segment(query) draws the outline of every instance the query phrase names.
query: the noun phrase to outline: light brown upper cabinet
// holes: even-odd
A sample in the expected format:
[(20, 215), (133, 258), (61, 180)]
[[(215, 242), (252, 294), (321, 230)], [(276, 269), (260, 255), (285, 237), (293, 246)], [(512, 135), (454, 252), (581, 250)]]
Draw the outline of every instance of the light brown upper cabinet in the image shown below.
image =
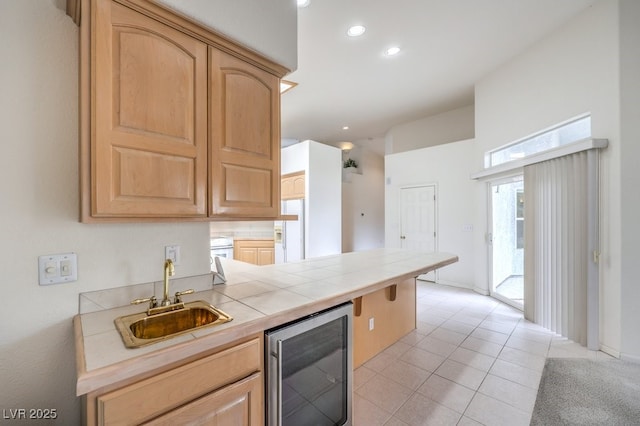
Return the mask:
[(68, 0), (68, 12), (80, 25), (80, 138), (81, 220), (86, 222), (101, 221), (205, 220), (226, 219), (274, 219), (280, 214), (280, 106), (279, 79), (287, 72), (285, 68), (149, 0)]
[(209, 52), (210, 74), (210, 123), (211, 149), (210, 153), (212, 200), (209, 210), (210, 215), (248, 216), (259, 217), (275, 217), (279, 215), (280, 195), (280, 151), (279, 112), (280, 108), (279, 79), (271, 74), (256, 68), (226, 53), (210, 48)]
[(301, 199), (305, 198), (305, 171), (287, 174), (282, 176), (281, 181), (281, 199), (284, 200), (297, 199)]

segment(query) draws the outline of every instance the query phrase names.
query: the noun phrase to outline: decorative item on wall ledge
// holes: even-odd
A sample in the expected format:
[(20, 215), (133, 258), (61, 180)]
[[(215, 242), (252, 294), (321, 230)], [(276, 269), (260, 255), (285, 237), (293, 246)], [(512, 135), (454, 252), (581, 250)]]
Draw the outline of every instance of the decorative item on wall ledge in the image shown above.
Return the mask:
[(348, 158), (343, 161), (343, 165), (342, 182), (351, 182), (351, 176), (354, 174), (363, 174), (358, 167), (357, 163), (354, 159)]
[(348, 158), (348, 159), (344, 161), (343, 166), (346, 169), (357, 169), (358, 167), (358, 165), (356, 161), (350, 158)]

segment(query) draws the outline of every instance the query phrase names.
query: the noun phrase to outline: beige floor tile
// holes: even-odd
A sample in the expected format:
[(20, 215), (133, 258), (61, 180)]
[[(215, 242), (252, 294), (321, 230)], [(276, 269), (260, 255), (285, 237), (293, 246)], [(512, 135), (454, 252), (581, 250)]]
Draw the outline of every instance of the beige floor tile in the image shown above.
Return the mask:
[(373, 403), (386, 412), (390, 413), (394, 413), (398, 408), (404, 404), (414, 391), (388, 379), (380, 375), (376, 375), (366, 383), (356, 390), (355, 393)]
[(412, 426), (433, 425), (446, 426), (448, 425), (455, 426), (462, 415), (416, 392), (393, 416)]
[(362, 397), (356, 393), (353, 397), (353, 422), (354, 426), (379, 426), (384, 425), (387, 420), (391, 418), (391, 414), (385, 411), (372, 402)]
[(401, 356), (399, 359), (427, 371), (434, 372), (442, 363), (446, 358), (440, 355), (432, 353), (416, 347), (410, 349)]
[(393, 416), (383, 425), (386, 426), (410, 426), (408, 424)]
[(421, 385), (418, 392), (439, 403), (460, 413), (464, 412), (476, 392), (463, 386), (455, 383), (449, 380), (434, 374)]
[(412, 347), (412, 345), (406, 343), (401, 341), (398, 341), (384, 350), (383, 353), (390, 355), (393, 357), (397, 358), (404, 354), (404, 353)]
[[(367, 402), (374, 404), (365, 415), (379, 410), (386, 425), (393, 426), (432, 424), (456, 424), (460, 426), (497, 425), (519, 426), (529, 424), (546, 355), (575, 356), (596, 359), (610, 357), (604, 353), (591, 351), (523, 319), (522, 312), (488, 297), (480, 295), (468, 290), (418, 281), (418, 308), (420, 315), (417, 329), (403, 337), (401, 341), (357, 374), (358, 383), (365, 382), (358, 389), (358, 398), (362, 398), (363, 389), (369, 388)], [(399, 386), (409, 392), (407, 399), (395, 412), (391, 411), (397, 405), (384, 400), (378, 388)], [(425, 373), (427, 377), (414, 393), (415, 385), (423, 379)], [(377, 419), (365, 424), (379, 425), (381, 420)]]
[(395, 362), (397, 358), (391, 355), (382, 352), (377, 355), (363, 364), (366, 367), (377, 372), (381, 372), (382, 371), (394, 362)]
[(504, 346), (521, 350), (530, 353), (546, 357), (549, 349), (549, 342), (545, 343), (528, 340), (522, 338), (516, 337), (512, 335)]
[(483, 340), (500, 345), (504, 345), (508, 339), (510, 335), (502, 333), (481, 328), (477, 327), (469, 336), (479, 339)]
[(472, 326), (475, 328), (485, 320), (486, 314), (480, 314), (468, 312), (460, 312), (450, 318), (452, 319)]
[(416, 344), (416, 347), (430, 352), (445, 357), (449, 356), (456, 349), (458, 345), (443, 341), (444, 340), (437, 339), (429, 335)]
[(515, 382), (533, 389), (537, 390), (539, 385), (542, 373), (541, 371), (533, 370), (501, 359), (497, 359), (492, 367), (489, 371), (490, 374)]
[(506, 304), (502, 303), (498, 305), (497, 305), (495, 311), (494, 309), (494, 313), (518, 319), (522, 319), (523, 318), (523, 314), (522, 310), (518, 309)]
[(442, 302), (435, 306), (436, 307), (431, 308), (429, 312), (435, 315), (446, 318), (450, 317), (459, 311), (461, 307), (455, 304), (452, 308), (452, 306), (448, 306), (449, 298), (445, 298)]
[(441, 324), (440, 327), (449, 330), (466, 335), (469, 335), (475, 328), (475, 326), (462, 322), (451, 319)]
[(460, 345), (461, 347), (475, 351), (489, 356), (496, 357), (502, 351), (503, 345), (495, 343), (480, 339), (470, 336)]
[(467, 333), (463, 334), (440, 327), (430, 333), (429, 337), (432, 337), (452, 344), (457, 346), (461, 343), (467, 338)]
[(534, 370), (541, 371), (544, 367), (546, 358), (543, 356), (533, 354), (509, 347), (504, 347), (497, 358)]
[(522, 322), (521, 321), (511, 334), (511, 337), (515, 337), (536, 342), (549, 344), (554, 336), (553, 332), (547, 331), (537, 331), (537, 330), (521, 326)]
[(492, 366), (496, 358), (477, 352), (464, 348), (459, 347), (449, 356), (449, 360), (450, 359), (483, 371), (488, 372)]
[(400, 339), (401, 342), (414, 346), (420, 341), (425, 338), (425, 334), (420, 334), (417, 329), (416, 329), (407, 334)]
[(418, 310), (417, 315), (417, 321), (426, 323), (435, 326), (439, 326), (449, 318), (435, 315), (428, 311), (422, 311)]
[(485, 425), (496, 426), (529, 426), (531, 415), (512, 406), (503, 402), (477, 392), (464, 414), (465, 416), (470, 418)]
[(427, 379), (431, 375), (430, 371), (425, 370), (401, 360), (397, 360), (379, 374), (390, 379), (414, 391), (418, 389)]
[(532, 413), (537, 395), (537, 391), (530, 388), (508, 380), (489, 374), (487, 376), (478, 390), (481, 393), (499, 400), (528, 413)]
[(497, 321), (493, 319), (487, 319), (478, 325), (480, 328), (489, 329), (487, 330), (496, 331), (502, 333), (509, 334), (515, 329), (517, 322), (507, 322)]
[(435, 330), (438, 326), (439, 325), (430, 324), (426, 322), (418, 321), (417, 322), (416, 327), (416, 331), (417, 333), (422, 335), (422, 337), (429, 334)]
[(587, 348), (565, 338), (558, 338), (552, 340), (547, 356), (551, 358), (579, 358), (596, 359), (596, 352), (588, 350)]
[(353, 378), (353, 390), (355, 390), (364, 384), (376, 375), (376, 372), (364, 366), (361, 366), (354, 371)]
[(457, 426), (484, 426), (483, 424), (476, 421), (468, 417), (464, 416), (463, 416), (458, 423)]
[(449, 359), (446, 359), (435, 372), (435, 374), (467, 387), (474, 390), (477, 390), (485, 377), (487, 373)]
[(543, 327), (530, 321), (523, 318), (520, 322), (519, 322), (517, 327), (521, 329), (525, 329), (551, 335), (551, 336), (555, 336), (554, 332)]

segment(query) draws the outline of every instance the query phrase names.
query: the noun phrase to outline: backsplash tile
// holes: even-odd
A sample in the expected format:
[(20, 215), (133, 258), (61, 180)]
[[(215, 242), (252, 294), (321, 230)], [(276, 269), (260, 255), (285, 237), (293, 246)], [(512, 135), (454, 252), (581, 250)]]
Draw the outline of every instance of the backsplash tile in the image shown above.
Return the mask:
[[(163, 281), (152, 282), (95, 291), (80, 293), (79, 298), (79, 313), (82, 314), (120, 307), (129, 305), (133, 299), (146, 298), (155, 295), (157, 299), (162, 299), (163, 289)], [(210, 273), (195, 276), (172, 279), (170, 281), (170, 290), (169, 294), (171, 298), (178, 291), (184, 291), (192, 288), (195, 292), (208, 290), (212, 289), (213, 275)]]

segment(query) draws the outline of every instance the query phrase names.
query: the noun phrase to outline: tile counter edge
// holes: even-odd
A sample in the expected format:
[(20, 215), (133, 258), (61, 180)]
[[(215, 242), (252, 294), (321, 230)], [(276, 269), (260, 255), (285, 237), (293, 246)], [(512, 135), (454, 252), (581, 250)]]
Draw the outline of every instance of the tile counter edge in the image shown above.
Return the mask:
[[(366, 259), (368, 255), (377, 255), (385, 258), (396, 256), (398, 260), (375, 266), (368, 265), (365, 272), (371, 276), (385, 276), (381, 279), (373, 278), (366, 279), (360, 284), (342, 291), (336, 290), (330, 295), (296, 305), (272, 314), (263, 314), (258, 318), (234, 324), (233, 321), (226, 327), (222, 329), (213, 328), (211, 332), (199, 337), (189, 333), (181, 339), (175, 337), (168, 345), (146, 353), (136, 353), (136, 349), (129, 349), (129, 358), (96, 368), (88, 371), (85, 347), (87, 337), (83, 333), (81, 315), (74, 317), (77, 378), (76, 392), (78, 396), (136, 377), (141, 379), (213, 352), (218, 347), (279, 325), (305, 316), (380, 289), (400, 280), (414, 277), (458, 261), (458, 256), (446, 253), (433, 253), (395, 249), (379, 249), (366, 252), (350, 253), (311, 259), (296, 263), (266, 267), (250, 268), (250, 272), (259, 281), (261, 272), (272, 272), (296, 265), (328, 264), (332, 261), (340, 263), (343, 257), (349, 256), (349, 260)], [(309, 284), (322, 283), (322, 279), (310, 281)], [(384, 268), (394, 266), (392, 273)], [(252, 308), (239, 300), (237, 302)], [(114, 312), (113, 319), (119, 315)], [(365, 268), (359, 272), (364, 274)], [(234, 286), (242, 286), (242, 282)]]

